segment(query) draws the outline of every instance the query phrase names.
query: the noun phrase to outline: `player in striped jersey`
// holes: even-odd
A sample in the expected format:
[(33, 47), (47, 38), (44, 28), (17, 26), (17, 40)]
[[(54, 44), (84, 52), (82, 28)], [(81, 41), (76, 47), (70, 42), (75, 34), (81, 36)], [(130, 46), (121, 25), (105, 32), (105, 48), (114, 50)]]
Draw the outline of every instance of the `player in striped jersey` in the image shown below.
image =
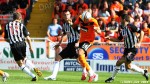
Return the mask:
[(14, 12), (13, 17), (14, 20), (12, 21), (7, 24), (6, 23), (5, 30), (5, 34), (4, 38), (9, 42), (12, 53), (14, 57), (14, 59), (23, 72), (24, 72), (32, 77), (32, 80), (30, 81), (36, 81), (37, 79), (37, 78), (27, 67), (27, 66), (34, 70), (37, 74), (38, 76), (42, 76), (41, 70), (40, 72), (36, 67), (35, 69), (35, 67), (32, 63), (31, 61), (26, 58), (26, 47), (25, 38), (26, 38), (29, 45), (29, 48), (32, 53), (33, 53), (32, 45), (31, 44), (31, 40), (29, 36), (29, 33), (24, 25), (24, 24), (21, 23), (22, 17), (20, 13), (15, 13)]
[[(53, 70), (52, 75), (44, 78), (46, 80), (56, 80), (57, 74), (59, 69), (59, 65), (61, 60), (67, 58), (77, 58), (75, 43), (78, 42), (79, 36), (78, 30), (73, 29), (72, 26), (73, 22), (72, 24), (71, 16), (70, 12), (67, 10), (63, 11), (64, 13), (64, 19), (65, 21), (62, 27), (63, 34), (62, 35), (61, 39), (57, 45), (55, 45), (56, 54), (55, 59), (54, 67)], [(65, 48), (59, 53), (59, 47), (62, 42), (65, 35), (67, 35), (68, 43), (66, 47), (67, 48)], [(59, 54), (57, 54), (58, 52)]]
[[(141, 68), (140, 68), (134, 64), (130, 63), (134, 60), (134, 58), (137, 52), (137, 48), (139, 48), (141, 44), (144, 34), (144, 32), (135, 26), (131, 24), (129, 24), (129, 16), (127, 14), (123, 14), (122, 17), (122, 24), (121, 22), (122, 29), (120, 33), (120, 37), (119, 35), (118, 39), (114, 38), (107, 38), (110, 39), (112, 41), (116, 41), (118, 42), (122, 40), (124, 40), (124, 47), (125, 47), (123, 56), (117, 61), (115, 70), (114, 71), (111, 77), (104, 81), (107, 83), (111, 83), (110, 82), (114, 81), (116, 75), (120, 69), (120, 67), (124, 62), (125, 64), (126, 69), (127, 69), (141, 73), (146, 79), (147, 80), (149, 79), (148, 72), (148, 71)], [(137, 38), (136, 33), (139, 33), (140, 35), (139, 39)]]

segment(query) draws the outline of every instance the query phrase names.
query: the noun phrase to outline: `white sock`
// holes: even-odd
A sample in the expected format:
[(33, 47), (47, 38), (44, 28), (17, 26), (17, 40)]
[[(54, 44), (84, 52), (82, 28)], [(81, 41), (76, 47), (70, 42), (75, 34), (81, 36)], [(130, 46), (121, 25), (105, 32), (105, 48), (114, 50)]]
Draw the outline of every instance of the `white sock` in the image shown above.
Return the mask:
[(131, 69), (129, 69), (143, 74), (144, 74), (144, 70), (141, 68), (133, 64), (129, 64), (131, 65)]
[(90, 66), (90, 70), (88, 71), (90, 76), (93, 76), (94, 74), (94, 72)]
[(116, 66), (114, 72), (113, 70), (112, 78), (114, 79), (116, 75), (120, 69), (120, 66)]
[(52, 75), (55, 79), (59, 70), (60, 61), (59, 63), (59, 61), (55, 61), (52, 74)]
[(32, 64), (31, 60), (25, 59), (25, 66), (26, 66), (33, 70), (35, 67), (33, 63)]
[(26, 65), (23, 65), (20, 67), (22, 71), (29, 75), (33, 78), (36, 76), (26, 67), (24, 66)]
[(83, 73), (87, 73), (86, 66), (85, 68), (84, 66), (82, 74)]

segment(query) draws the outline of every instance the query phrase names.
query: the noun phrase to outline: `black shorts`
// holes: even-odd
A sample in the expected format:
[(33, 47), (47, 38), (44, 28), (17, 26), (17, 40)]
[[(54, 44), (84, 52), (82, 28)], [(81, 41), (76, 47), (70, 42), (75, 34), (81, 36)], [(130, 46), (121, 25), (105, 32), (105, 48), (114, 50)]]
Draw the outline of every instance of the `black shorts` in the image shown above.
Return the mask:
[[(137, 53), (137, 48), (131, 48), (129, 49), (125, 48), (124, 51), (124, 55), (126, 59), (128, 55), (129, 57), (129, 55), (133, 58), (130, 58), (130, 61), (133, 61), (135, 56)], [(129, 59), (129, 58), (128, 57), (128, 59)]]
[(82, 48), (84, 50), (85, 54), (86, 57), (87, 55), (87, 50), (93, 45), (88, 42), (83, 42), (79, 44), (79, 48)]
[(77, 42), (72, 42), (74, 43), (69, 43), (66, 48), (65, 48), (58, 54), (63, 58), (61, 59), (70, 58), (77, 58), (78, 56), (76, 52), (75, 43)]
[(26, 56), (26, 43), (24, 42), (18, 42), (20, 43), (10, 44), (12, 53), (14, 57), (14, 59), (15, 61), (24, 60), (24, 59)]

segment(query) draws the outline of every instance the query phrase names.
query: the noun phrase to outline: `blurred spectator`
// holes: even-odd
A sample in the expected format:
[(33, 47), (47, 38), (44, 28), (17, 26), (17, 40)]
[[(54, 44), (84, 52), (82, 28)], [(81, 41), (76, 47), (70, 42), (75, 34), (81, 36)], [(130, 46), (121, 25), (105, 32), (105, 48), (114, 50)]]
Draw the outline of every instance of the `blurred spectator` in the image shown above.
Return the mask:
[(66, 8), (66, 3), (65, 5), (62, 1), (61, 3), (61, 0), (57, 0), (59, 1), (56, 1), (56, 4), (55, 2), (54, 9), (57, 5), (59, 7), (61, 11), (64, 11)]
[(18, 4), (18, 9), (22, 9), (26, 10), (26, 19), (25, 17), (24, 21), (25, 26), (29, 20), (30, 14), (30, 10), (28, 9), (30, 5), (30, 1), (28, 0), (17, 0)]
[(98, 18), (102, 18), (103, 19), (105, 24), (109, 23), (107, 21), (110, 16), (110, 13), (108, 11), (108, 5), (107, 1), (104, 1), (102, 5), (100, 7), (98, 15)]
[(104, 19), (99, 18), (98, 21), (99, 26), (101, 31), (100, 38), (101, 36), (101, 42), (104, 42), (105, 38), (104, 40), (106, 32), (106, 25), (103, 20)]
[(10, 0), (6, 0), (6, 2), (1, 3), (1, 9), (0, 9), (2, 14), (5, 14), (12, 13), (13, 9), (14, 7), (15, 9), (15, 4), (12, 3), (14, 2)]
[(120, 23), (120, 18), (116, 13), (116, 12), (112, 10), (111, 12), (111, 16), (108, 18), (107, 23), (109, 23), (110, 22), (112, 18), (114, 18), (116, 22)]
[[(89, 5), (89, 8), (92, 8), (92, 5), (95, 4), (96, 4), (98, 8), (100, 7), (101, 3), (103, 0), (89, 0), (85, 0), (85, 4), (86, 3)], [(88, 4), (87, 1), (88, 1), (90, 2)]]
[(137, 0), (138, 5), (139, 3), (139, 9), (140, 7), (143, 11), (146, 7), (146, 3), (142, 0)]
[(55, 17), (53, 20), (53, 24), (50, 24), (48, 27), (47, 33), (48, 37), (51, 41), (56, 42), (60, 40), (60, 33), (62, 32), (62, 28), (61, 25), (57, 24), (57, 19)]
[(147, 5), (146, 9), (143, 10), (143, 14), (146, 15), (150, 15), (150, 2), (148, 2)]
[(123, 6), (118, 0), (114, 0), (113, 3), (112, 5), (111, 3), (110, 10), (112, 10), (116, 12), (122, 11), (123, 10)]
[(71, 15), (72, 20), (74, 20), (76, 15), (76, 11), (72, 8), (72, 5), (67, 5), (67, 11), (68, 9)]
[(150, 15), (148, 15), (148, 17), (146, 21), (148, 24), (149, 29), (150, 27)]
[(142, 18), (141, 17), (143, 13), (143, 10), (139, 8), (139, 4), (137, 3), (134, 4), (134, 9), (132, 10), (131, 15), (134, 19), (135, 16), (139, 16), (140, 17), (140, 21), (142, 21)]
[(104, 32), (106, 32), (106, 25), (101, 17), (100, 19), (99, 17), (98, 22), (99, 26), (101, 31)]
[(148, 26), (147, 22), (144, 22), (142, 28), (143, 32), (144, 30), (144, 35), (143, 42), (150, 42), (150, 28), (148, 28)]
[(88, 5), (83, 1), (85, 0), (79, 0), (79, 3), (77, 3), (76, 8), (77, 11), (78, 9), (78, 8), (80, 5), (83, 9), (84, 10), (88, 9)]
[(79, 17), (79, 15), (81, 15), (83, 11), (83, 8), (80, 6), (79, 5), (77, 12), (76, 10), (77, 15), (76, 13), (75, 19)]
[(108, 23), (106, 31), (107, 31), (106, 37), (107, 35), (112, 37), (117, 38), (117, 34), (118, 32), (119, 26), (118, 22), (115, 21), (115, 18), (113, 18), (112, 17), (111, 22)]
[(53, 13), (52, 14), (52, 18), (56, 17), (54, 16), (57, 15), (58, 15), (59, 18), (62, 18), (62, 10), (59, 6), (55, 6), (54, 9)]
[(96, 4), (93, 4), (92, 9), (92, 16), (93, 18), (97, 18), (99, 10), (98, 9)]
[(133, 23), (136, 27), (141, 28), (141, 24), (140, 17), (139, 16), (135, 16), (134, 19), (134, 23)]
[(77, 1), (76, 3), (74, 0), (67, 0), (66, 6), (67, 5), (71, 5), (74, 10), (78, 10), (76, 8)]

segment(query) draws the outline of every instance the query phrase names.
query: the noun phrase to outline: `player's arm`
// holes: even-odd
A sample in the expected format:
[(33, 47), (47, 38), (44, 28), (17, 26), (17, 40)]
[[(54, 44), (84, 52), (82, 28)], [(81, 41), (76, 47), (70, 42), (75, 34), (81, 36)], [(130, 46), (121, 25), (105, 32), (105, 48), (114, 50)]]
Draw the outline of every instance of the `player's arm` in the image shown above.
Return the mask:
[(62, 28), (62, 32), (60, 34), (61, 37), (59, 42), (57, 42), (59, 43), (54, 46), (56, 50), (59, 46), (60, 46), (63, 41), (64, 37), (66, 34), (66, 33)]
[(131, 29), (132, 32), (135, 32), (139, 33), (139, 40), (137, 44), (135, 44), (135, 47), (138, 47), (136, 48), (140, 47), (141, 44), (144, 37), (144, 31), (143, 31), (139, 28), (136, 27), (136, 26), (129, 24), (131, 25), (128, 25)]
[(26, 27), (24, 25), (23, 28), (23, 33), (26, 38), (27, 42), (28, 43), (30, 52), (33, 52), (33, 50), (31, 42), (31, 38), (29, 36), (29, 32), (28, 32)]
[(101, 33), (101, 32), (100, 28), (96, 19), (93, 19), (94, 25), (94, 29), (96, 33), (100, 35)]
[(7, 29), (6, 28), (7, 25), (8, 27), (8, 23), (5, 27), (4, 32), (4, 37), (5, 41), (9, 42)]
[(109, 36), (105, 37), (107, 39), (114, 42), (121, 42), (123, 38), (123, 37), (120, 31), (120, 34), (118, 38), (114, 38)]
[(77, 25), (78, 27), (80, 20), (79, 22), (80, 18), (79, 16), (75, 21), (72, 26), (73, 28), (77, 28)]

